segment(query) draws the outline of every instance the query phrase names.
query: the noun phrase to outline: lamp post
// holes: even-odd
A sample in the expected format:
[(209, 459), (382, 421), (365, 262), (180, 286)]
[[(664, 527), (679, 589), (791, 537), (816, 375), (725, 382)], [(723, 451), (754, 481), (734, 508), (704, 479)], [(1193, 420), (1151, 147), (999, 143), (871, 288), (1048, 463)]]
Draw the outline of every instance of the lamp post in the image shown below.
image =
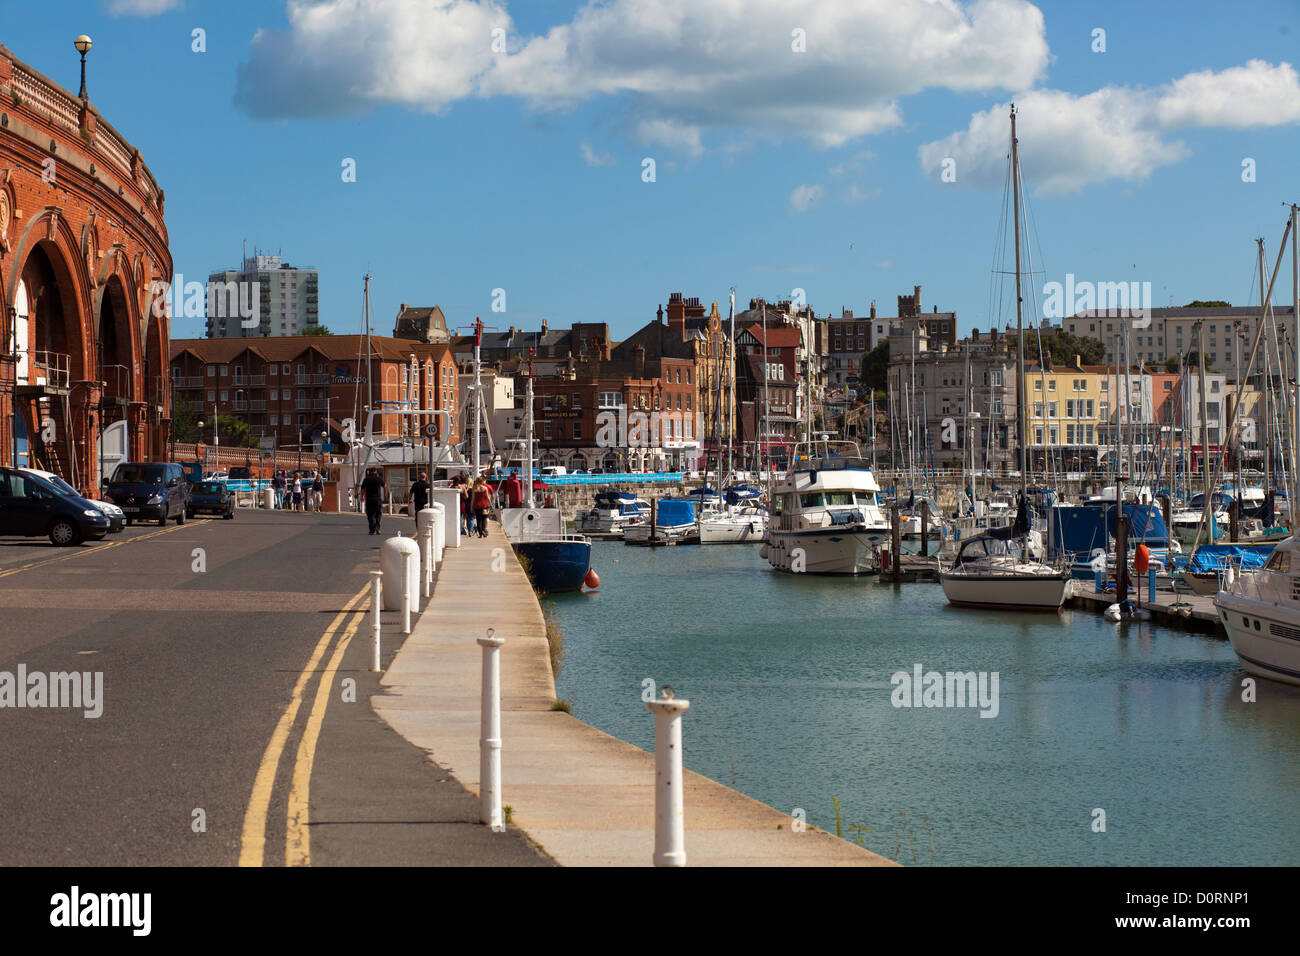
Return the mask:
[(88, 99), (86, 84), (86, 55), (92, 47), (92, 41), (90, 37), (83, 34), (76, 38), (74, 45), (80, 54), (81, 60), (81, 82), (79, 96), (83, 101)]

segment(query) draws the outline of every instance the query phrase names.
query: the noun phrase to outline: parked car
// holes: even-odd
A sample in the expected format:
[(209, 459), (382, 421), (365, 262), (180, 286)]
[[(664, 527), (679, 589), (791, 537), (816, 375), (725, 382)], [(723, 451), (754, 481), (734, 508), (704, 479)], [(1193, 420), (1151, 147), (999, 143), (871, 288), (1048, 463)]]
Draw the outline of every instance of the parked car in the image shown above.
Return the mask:
[[(94, 499), (87, 499), (109, 519), (110, 524), (109, 529), (110, 533), (122, 532), (125, 525), (125, 515), (121, 508), (111, 502)], [(54, 485), (65, 494), (77, 497), (81, 494), (61, 477), (54, 473), (28, 468), (21, 468), (20, 471), (35, 475)]]
[(233, 466), (229, 469), (228, 476), (228, 481), (246, 481), (252, 479), (252, 475), (251, 468), (247, 466)]
[(204, 481), (191, 486), (186, 513), (192, 519), (197, 513), (209, 513), (220, 516), (228, 521), (234, 519), (235, 499), (233, 494), (226, 483), (219, 481)]
[(55, 546), (75, 545), (85, 540), (99, 540), (108, 533), (109, 519), (102, 511), (80, 496), (66, 494), (57, 486), (34, 474), (19, 469), (0, 467), (0, 535), (42, 536), (47, 535)]
[(155, 520), (162, 527), (170, 517), (180, 524), (184, 522), (190, 485), (180, 464), (156, 462), (128, 462), (117, 465), (106, 491), (107, 498), (124, 510), (128, 526), (133, 521)]

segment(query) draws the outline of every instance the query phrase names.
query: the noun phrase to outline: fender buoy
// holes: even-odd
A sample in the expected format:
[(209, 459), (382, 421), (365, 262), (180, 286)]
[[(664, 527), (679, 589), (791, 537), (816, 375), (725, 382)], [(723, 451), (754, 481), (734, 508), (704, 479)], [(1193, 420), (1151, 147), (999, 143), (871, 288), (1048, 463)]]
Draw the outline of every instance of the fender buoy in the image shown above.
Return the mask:
[(598, 575), (594, 569), (589, 569), (585, 577), (584, 582), (587, 587), (593, 590), (599, 588), (600, 580)]
[(1138, 574), (1146, 574), (1149, 569), (1150, 553), (1148, 547), (1144, 544), (1139, 544), (1135, 550), (1134, 561), (1134, 568)]

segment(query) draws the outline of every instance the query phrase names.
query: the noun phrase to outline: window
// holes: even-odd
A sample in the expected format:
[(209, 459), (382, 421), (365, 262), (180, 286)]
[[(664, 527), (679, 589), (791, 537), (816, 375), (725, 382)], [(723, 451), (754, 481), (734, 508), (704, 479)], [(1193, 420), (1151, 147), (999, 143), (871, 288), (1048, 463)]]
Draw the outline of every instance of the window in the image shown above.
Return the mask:
[(215, 366), (208, 365), (207, 370), (207, 377), (214, 377), (216, 371)]
[(1057, 380), (1053, 379), (1048, 381), (1048, 391), (1056, 391), (1056, 381)]
[(1003, 382), (1003, 373), (1001, 369), (996, 369), (991, 371), (991, 384), (995, 386), (1002, 386)]
[(548, 421), (542, 423), (543, 425), (543, 440), (548, 441), (552, 439), (552, 422)]
[(1099, 405), (1099, 417), (1103, 419), (1109, 419), (1109, 403), (1104, 402)]
[(1034, 389), (1038, 391), (1042, 391), (1042, 383), (1041, 379), (1034, 379)]
[(1049, 418), (1058, 418), (1058, 402), (1050, 402), (1049, 405)]
[(215, 401), (215, 392), (210, 389), (207, 393), (207, 401), (211, 402)]
[(1109, 380), (1104, 378), (1100, 381), (1100, 391), (1105, 392), (1109, 392)]
[(271, 389), (269, 395), (269, 400), (273, 402), (278, 401), (278, 389)]
[(1066, 418), (1075, 418), (1075, 401), (1069, 398), (1066, 402)]
[(1043, 402), (1034, 402), (1033, 407), (1033, 418), (1042, 418), (1043, 414)]
[(290, 375), (290, 364), (283, 364), (283, 375), (287, 376)]
[(227, 377), (229, 370), (228, 366), (222, 365), (220, 369), (220, 377)]
[(621, 394), (618, 392), (600, 392), (598, 395), (598, 406), (601, 408), (613, 408), (618, 407), (621, 403)]
[(1043, 444), (1044, 431), (1042, 426), (1034, 426), (1034, 443), (1039, 445)]
[(571, 407), (576, 410), (581, 409), (581, 393), (573, 393)]
[(572, 439), (581, 439), (582, 436), (581, 431), (581, 421), (574, 421), (572, 424)]
[(1066, 443), (1072, 446), (1075, 442), (1075, 426), (1072, 424), (1067, 424), (1066, 429)]
[(1080, 417), (1094, 418), (1094, 400), (1089, 399), (1084, 402), (1085, 410)]

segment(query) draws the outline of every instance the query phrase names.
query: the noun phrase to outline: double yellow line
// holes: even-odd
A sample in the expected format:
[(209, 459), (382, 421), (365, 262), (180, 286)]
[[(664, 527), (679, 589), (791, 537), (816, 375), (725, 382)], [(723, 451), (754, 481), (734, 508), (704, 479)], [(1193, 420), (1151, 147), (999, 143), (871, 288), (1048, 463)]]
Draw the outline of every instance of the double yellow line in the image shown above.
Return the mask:
[(261, 760), (244, 817), (238, 866), (263, 866), (268, 813), (278, 768), (307, 689), (334, 637), (341, 635), (326, 667), (320, 671), (320, 681), (297, 750), (288, 799), (286, 826), (286, 866), (310, 866), (310, 844), (308, 810), (310, 779), (316, 747), (335, 675), (346, 651), (364, 616), (362, 602), (369, 590), (368, 584), (348, 601), (328, 626), (294, 685), (289, 702), (276, 725)]

